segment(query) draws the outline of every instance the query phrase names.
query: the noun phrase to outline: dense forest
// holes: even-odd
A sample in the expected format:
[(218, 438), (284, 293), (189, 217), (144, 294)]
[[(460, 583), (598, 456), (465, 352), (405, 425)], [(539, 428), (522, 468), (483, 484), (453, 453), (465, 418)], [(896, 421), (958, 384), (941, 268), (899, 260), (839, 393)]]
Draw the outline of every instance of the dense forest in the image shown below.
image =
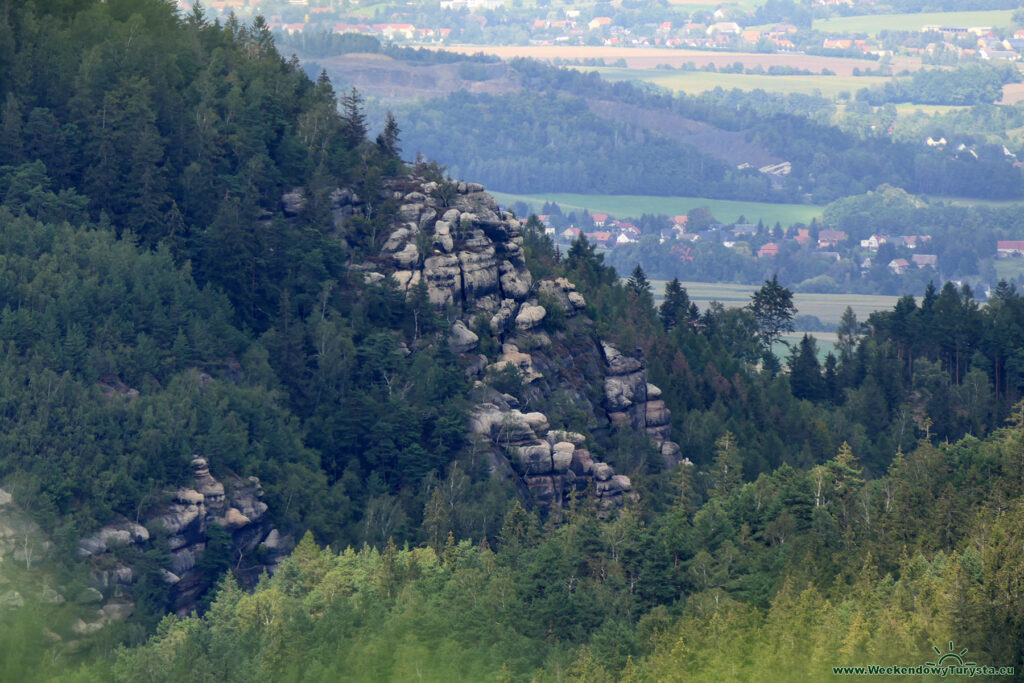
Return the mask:
[[(697, 95), (673, 95), (627, 82), (606, 82), (595, 72), (586, 73), (519, 59), (509, 61), (522, 89), (513, 96), (458, 92), (444, 97), (395, 105), (395, 111), (406, 123), (406, 146), (446, 165), (456, 174), (477, 179), (495, 189), (511, 193), (556, 192), (689, 196), (698, 191), (705, 197), (770, 201), (825, 203), (887, 184), (915, 193), (1007, 199), (1021, 197), (1021, 174), (998, 146), (978, 148), (974, 154), (924, 147), (922, 136), (892, 138), (877, 116), (861, 131), (853, 113), (846, 114), (842, 130), (831, 123), (835, 104), (820, 97), (717, 90)], [(1007, 77), (1001, 69), (979, 66), (948, 72), (931, 70), (895, 82), (907, 101), (931, 101), (913, 93), (939, 91), (947, 96), (958, 89), (998, 88)], [(762, 154), (792, 163), (791, 174), (779, 177), (757, 173), (756, 168), (738, 169), (751, 159), (722, 155), (737, 134)], [(671, 135), (661, 128), (702, 129), (703, 123), (718, 131), (717, 142), (698, 151), (686, 135)], [(392, 50), (392, 57), (415, 61), (436, 58), (417, 50)], [(874, 96), (865, 91), (857, 96), (866, 107)], [(968, 102), (986, 102), (985, 96), (964, 96)]]
[[(1, 520), (0, 678), (98, 680), (408, 679), (582, 680), (749, 679), (823, 679), (838, 664), (919, 664), (950, 640), (981, 664), (1021, 667), (1024, 620), (1017, 602), (1022, 544), (1024, 297), (1005, 282), (982, 308), (967, 289), (946, 283), (861, 322), (849, 311), (840, 327), (838, 351), (821, 363), (809, 337), (780, 360), (770, 349), (795, 316), (790, 292), (772, 276), (746, 308), (697, 310), (677, 280), (657, 308), (642, 267), (624, 281), (583, 238), (563, 254), (532, 221), (477, 213), (429, 236), (410, 217), (410, 201), (433, 202), (445, 216), (477, 189), (451, 180), (437, 163), (403, 163), (401, 118), (370, 140), (360, 93), (337, 94), (325, 74), (314, 81), (277, 51), (264, 23), (209, 22), (198, 7), (185, 17), (163, 0), (69, 0), (45, 6), (10, 4), (0, 16), (0, 172), (1, 514), (13, 507), (33, 519), (52, 544), (44, 563), (7, 546), (7, 517)], [(118, 544), (90, 561), (80, 539), (114, 520), (139, 520), (194, 481), (198, 453), (219, 479), (258, 477), (274, 529), (300, 540), (274, 573), (249, 583), (249, 556), (235, 556), (227, 531), (212, 525), (198, 559), (195, 614), (172, 614), (170, 535)], [(595, 455), (632, 480), (636, 494), (617, 507), (600, 506), (591, 484), (558, 506), (540, 505), (515, 477), (500, 477), (467, 427), (473, 405), (485, 399), (519, 405), (586, 440)], [(540, 308), (542, 325), (509, 350), (475, 301), (436, 301), (436, 281), (400, 286), (394, 260), (421, 266), (475, 240), (480, 251), (503, 249), (503, 291), (523, 288), (521, 314)], [(599, 339), (629, 350), (671, 411), (671, 430), (688, 462), (664, 467), (646, 434), (610, 422), (606, 409), (578, 398), (601, 394), (572, 363)], [(100, 596), (130, 592), (134, 609), (91, 632), (84, 622)], [(573, 376), (579, 386), (552, 386), (496, 359), (515, 352), (552, 377)], [(462, 315), (474, 332), (479, 355), (462, 352), (450, 339)], [(541, 280), (576, 294), (574, 315), (538, 284)], [(133, 579), (117, 586), (97, 584), (97, 575), (124, 565)], [(397, 232), (415, 238), (397, 257), (388, 247)], [(530, 268), (520, 279), (510, 264), (516, 257)]]

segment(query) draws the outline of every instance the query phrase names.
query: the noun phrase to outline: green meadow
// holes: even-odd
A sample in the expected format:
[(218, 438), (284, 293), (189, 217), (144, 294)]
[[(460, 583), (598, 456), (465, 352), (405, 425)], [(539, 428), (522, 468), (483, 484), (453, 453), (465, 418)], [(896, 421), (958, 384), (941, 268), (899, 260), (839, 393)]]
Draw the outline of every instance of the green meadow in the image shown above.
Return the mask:
[[(794, 293), (794, 301), (799, 315), (813, 315), (824, 323), (838, 324), (843, 312), (847, 306), (851, 307), (860, 321), (864, 321), (873, 312), (893, 308), (900, 297), (894, 296), (850, 294)], [(717, 301), (728, 307), (742, 307), (749, 303), (752, 295), (759, 285), (694, 282), (682, 282), (689, 296), (703, 311), (711, 301)], [(652, 280), (656, 301), (662, 299), (666, 281), (662, 280)], [(814, 333), (820, 337), (824, 333)]]
[(833, 18), (814, 22), (814, 29), (821, 32), (833, 34), (863, 34), (874, 35), (882, 31), (919, 31), (925, 25), (937, 25), (959, 27), (987, 26), (994, 27), (1004, 27), (1012, 25), (1012, 15), (1015, 10), (991, 10), (985, 11), (947, 12), (902, 14), (883, 14)]
[(606, 213), (616, 217), (638, 217), (645, 213), (649, 214), (682, 215), (694, 208), (707, 206), (718, 220), (727, 223), (735, 223), (741, 216), (752, 223), (761, 220), (770, 225), (777, 222), (786, 226), (796, 223), (809, 223), (813, 218), (821, 216), (822, 207), (814, 205), (765, 203), (710, 199), (695, 197), (674, 197), (623, 195), (592, 195), (561, 193), (549, 193), (530, 195), (517, 195), (488, 190), (504, 206), (520, 200), (530, 206), (532, 210), (539, 211), (545, 202), (556, 202), (564, 212), (585, 209), (593, 213)]

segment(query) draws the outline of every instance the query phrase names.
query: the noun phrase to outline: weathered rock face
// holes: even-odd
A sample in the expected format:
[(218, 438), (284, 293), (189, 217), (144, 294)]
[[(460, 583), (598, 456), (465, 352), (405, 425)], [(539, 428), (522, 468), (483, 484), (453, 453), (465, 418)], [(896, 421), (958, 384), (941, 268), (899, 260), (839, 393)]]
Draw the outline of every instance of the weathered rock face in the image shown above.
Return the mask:
[[(649, 385), (643, 363), (609, 346), (595, 343), (586, 317), (574, 322), (579, 329), (565, 335), (557, 331), (586, 308), (586, 300), (566, 278), (552, 277), (535, 282), (526, 266), (520, 221), (500, 208), (478, 183), (459, 183), (457, 196), (439, 199), (436, 184), (414, 181), (391, 191), (399, 206), (398, 217), (377, 259), (360, 267), (367, 273), (391, 277), (406, 294), (423, 281), (433, 305), (454, 310), (458, 318), (447, 335), (447, 344), (460, 358), (460, 365), (469, 377), (492, 383), (509, 368), (517, 369), (527, 395), (542, 401), (558, 392), (596, 420), (587, 427), (599, 440), (609, 428), (632, 428), (646, 433), (656, 442), (668, 466), (679, 462), (679, 447), (670, 441), (670, 415), (656, 387)], [(554, 508), (561, 505), (569, 491), (586, 488), (593, 479), (597, 497), (607, 506), (619, 504), (630, 491), (628, 479), (615, 474), (606, 463), (593, 462), (582, 435), (567, 432), (551, 435), (545, 419), (518, 412), (516, 399), (509, 397), (482, 402), (474, 413), (470, 431), (487, 438), (493, 448), (495, 469), (512, 473), (537, 502)], [(495, 343), (481, 344), (479, 325), (471, 331), (466, 322), (483, 313), (500, 353), (489, 358), (478, 354), (481, 348), (495, 348)]]
[(448, 344), (452, 351), (457, 354), (466, 353), (475, 348), (479, 342), (479, 336), (472, 332), (460, 319), (453, 324), (448, 337)]
[[(373, 269), (393, 276), (401, 289), (407, 291), (421, 281), (427, 282), (430, 301), (438, 307), (454, 306), (469, 315), (482, 311), (493, 312), (505, 298), (519, 303), (529, 296), (533, 283), (525, 262), (521, 245), (520, 223), (510, 214), (501, 212), (494, 199), (475, 183), (459, 183), (459, 193), (451, 206), (445, 206), (433, 193), (437, 184), (422, 183), (422, 190), (399, 194), (398, 220), (381, 251), (379, 262)], [(286, 194), (285, 205), (295, 205), (295, 198)], [(428, 246), (427, 254), (420, 251)]]
[[(635, 497), (628, 478), (614, 473), (610, 466), (601, 462), (594, 462), (589, 452), (584, 447), (586, 438), (581, 434), (559, 430), (550, 430), (546, 416), (540, 413), (524, 413), (503, 403), (483, 403), (475, 408), (470, 417), (470, 431), (484, 438), (500, 454), (511, 463), (512, 469), (521, 480), (536, 502), (555, 510), (560, 510), (573, 490), (583, 491), (594, 480), (596, 494), (603, 509), (609, 509)], [(614, 481), (613, 485), (604, 482)]]
[(646, 432), (658, 446), (668, 469), (683, 461), (678, 445), (671, 441), (671, 414), (661, 398), (661, 390), (647, 381), (647, 373), (643, 363), (640, 359), (624, 355), (610, 344), (602, 343), (602, 350), (607, 368), (607, 374), (604, 385), (605, 395), (605, 405), (610, 423), (617, 428), (629, 427)]
[(207, 588), (197, 567), (206, 549), (210, 525), (219, 525), (231, 534), (234, 553), (238, 558), (253, 553), (264, 540), (274, 535), (273, 548), (264, 548), (264, 562), (251, 564), (252, 568), (242, 572), (242, 580), (254, 583), (263, 570), (272, 571), (291, 545), (263, 519), (268, 507), (260, 498), (263, 494), (258, 478), (231, 477), (221, 481), (214, 477), (205, 458), (197, 457), (192, 460), (193, 480), (191, 485), (166, 494), (163, 502), (140, 524), (124, 519), (105, 526), (79, 542), (79, 555), (92, 563), (92, 587), (111, 608), (104, 618), (86, 625), (92, 630), (129, 613), (133, 585), (139, 578), (132, 568), (117, 561), (111, 551), (118, 544), (133, 544), (145, 548), (153, 536), (165, 537), (171, 559), (171, 570), (163, 570), (163, 579), (171, 588), (171, 595), (175, 610), (181, 616), (194, 610), (201, 593)]

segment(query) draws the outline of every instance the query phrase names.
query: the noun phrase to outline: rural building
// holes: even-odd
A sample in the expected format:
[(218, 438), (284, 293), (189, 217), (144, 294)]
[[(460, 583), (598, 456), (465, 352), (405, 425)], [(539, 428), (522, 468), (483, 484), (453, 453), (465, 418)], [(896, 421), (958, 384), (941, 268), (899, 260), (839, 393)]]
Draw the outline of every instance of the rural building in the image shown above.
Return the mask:
[(889, 269), (896, 275), (900, 275), (906, 272), (910, 268), (910, 263), (905, 259), (900, 258), (894, 259), (888, 264)]
[(818, 244), (819, 248), (823, 248), (837, 245), (847, 240), (848, 236), (845, 231), (829, 229), (824, 229), (819, 231), (818, 240)]
[(1024, 240), (1015, 240), (1011, 241), (997, 241), (997, 258), (1006, 258), (1012, 256), (1020, 256), (1024, 255)]
[(777, 256), (779, 251), (779, 247), (777, 243), (767, 243), (758, 250), (758, 257), (772, 257)]
[(937, 255), (929, 254), (915, 254), (911, 257), (911, 261), (920, 269), (927, 267), (937, 268)]

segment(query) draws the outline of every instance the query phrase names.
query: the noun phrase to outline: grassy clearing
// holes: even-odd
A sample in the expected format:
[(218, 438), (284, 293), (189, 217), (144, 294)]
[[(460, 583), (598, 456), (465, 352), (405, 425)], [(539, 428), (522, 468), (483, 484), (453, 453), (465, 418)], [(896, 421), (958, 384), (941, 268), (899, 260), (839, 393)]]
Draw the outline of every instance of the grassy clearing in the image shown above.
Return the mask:
[[(796, 293), (793, 298), (799, 315), (813, 315), (824, 323), (838, 324), (847, 305), (852, 308), (860, 321), (864, 321), (871, 313), (881, 310), (888, 310), (894, 307), (900, 297), (876, 295)], [(684, 282), (683, 285), (691, 299), (704, 311), (711, 301), (717, 301), (728, 307), (742, 307), (750, 303), (752, 293), (760, 286), (718, 283)], [(660, 280), (652, 280), (656, 300), (662, 298), (666, 281)], [(813, 333), (818, 337), (824, 333)], [(802, 333), (796, 335), (798, 341)]]
[(971, 108), (970, 106), (948, 105), (929, 105), (906, 103), (895, 104), (898, 115), (902, 117), (910, 116), (916, 114), (924, 114), (930, 116), (945, 114), (956, 111), (966, 110)]
[(786, 226), (799, 222), (808, 223), (815, 217), (820, 217), (822, 207), (814, 205), (764, 203), (709, 199), (692, 197), (673, 197), (622, 195), (592, 195), (559, 193), (530, 195), (518, 195), (489, 191), (501, 204), (508, 205), (517, 201), (522, 201), (538, 212), (545, 202), (555, 202), (565, 211), (581, 210), (585, 208), (591, 212), (607, 213), (616, 217), (638, 217), (645, 213), (651, 214), (682, 215), (694, 208), (706, 205), (720, 222), (735, 223), (742, 216), (753, 223), (762, 220), (767, 224), (779, 223)]
[[(805, 332), (800, 331), (784, 334), (781, 341), (773, 345), (773, 353), (784, 362), (789, 359), (792, 353), (797, 347)], [(837, 336), (833, 333), (813, 332), (806, 332), (810, 336), (815, 339), (818, 353), (818, 360), (823, 363), (828, 353), (833, 352), (838, 342)]]
[(984, 26), (1003, 27), (1012, 25), (1012, 15), (1014, 10), (993, 10), (985, 11), (874, 15), (835, 18), (814, 22), (814, 30), (835, 34), (862, 34), (875, 35), (881, 31), (919, 31), (925, 25), (937, 25), (963, 27)]
[(784, 93), (817, 94), (829, 98), (836, 98), (841, 92), (851, 94), (862, 88), (885, 83), (890, 79), (882, 77), (826, 76), (819, 75), (797, 76), (782, 76), (701, 72), (686, 72), (652, 69), (643, 70), (606, 67), (576, 67), (582, 70), (596, 70), (602, 77), (612, 81), (645, 81), (673, 91), (689, 94), (697, 94), (721, 87), (727, 90), (736, 89), (744, 91), (763, 90), (769, 92)]
[(1018, 258), (1010, 258), (1006, 259), (998, 259), (994, 261), (995, 270), (998, 278), (1010, 280), (1022, 275), (1024, 275), (1024, 259)]

